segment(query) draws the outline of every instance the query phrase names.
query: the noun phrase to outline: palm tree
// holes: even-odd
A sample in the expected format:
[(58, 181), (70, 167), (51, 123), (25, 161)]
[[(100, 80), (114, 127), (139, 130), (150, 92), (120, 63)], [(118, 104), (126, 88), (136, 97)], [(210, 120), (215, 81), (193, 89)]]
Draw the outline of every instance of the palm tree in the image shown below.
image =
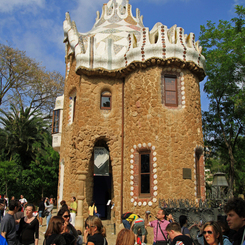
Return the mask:
[(13, 105), (11, 105), (10, 112), (6, 112), (0, 109), (0, 112), (5, 116), (0, 116), (0, 124), (2, 124), (2, 127), (0, 131), (0, 139), (3, 139), (5, 144), (4, 147), (6, 150), (7, 156), (9, 156), (9, 161), (11, 161), (14, 156), (18, 155), (21, 164), (23, 169), (27, 169), (32, 160), (35, 160), (36, 153), (42, 151), (44, 147), (48, 145), (47, 135), (48, 129), (48, 123), (41, 117), (41, 113), (35, 110), (32, 111), (30, 107), (25, 108), (25, 110), (22, 106), (19, 110)]

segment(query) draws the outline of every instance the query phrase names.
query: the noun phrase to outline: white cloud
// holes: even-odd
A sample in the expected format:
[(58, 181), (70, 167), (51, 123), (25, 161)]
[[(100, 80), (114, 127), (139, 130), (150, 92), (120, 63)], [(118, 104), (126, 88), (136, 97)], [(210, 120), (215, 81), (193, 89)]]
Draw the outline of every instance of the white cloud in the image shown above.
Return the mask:
[(33, 7), (44, 7), (45, 5), (45, 0), (1, 0), (0, 3), (0, 12), (7, 12), (16, 11), (16, 8), (20, 8), (27, 7), (33, 10)]
[(85, 0), (75, 0), (76, 4), (72, 5), (75, 7), (70, 11), (71, 20), (74, 20), (76, 24), (77, 28), (79, 32), (86, 32), (92, 29), (93, 26), (95, 22), (96, 14), (97, 11), (102, 12), (102, 7), (105, 2), (107, 3), (107, 1), (103, 0), (95, 0), (91, 1)]

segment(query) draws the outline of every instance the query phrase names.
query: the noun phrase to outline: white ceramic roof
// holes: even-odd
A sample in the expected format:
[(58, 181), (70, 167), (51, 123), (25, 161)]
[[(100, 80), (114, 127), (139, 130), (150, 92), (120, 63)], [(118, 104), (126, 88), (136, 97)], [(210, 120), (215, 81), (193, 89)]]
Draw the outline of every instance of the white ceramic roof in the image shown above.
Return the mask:
[(117, 70), (124, 69), (132, 63), (137, 62), (145, 62), (150, 59), (155, 58), (165, 60), (176, 58), (184, 62), (192, 62), (200, 69), (204, 69), (205, 59), (201, 54), (201, 48), (195, 40), (194, 34), (184, 35), (184, 29), (175, 25), (169, 29), (164, 25), (160, 23), (156, 24), (151, 31), (143, 25), (142, 17), (138, 9), (136, 11), (136, 17), (132, 16), (131, 7), (127, 0), (110, 0), (108, 3), (103, 5), (102, 14), (97, 13), (96, 21), (91, 31), (84, 33), (79, 33), (76, 28), (75, 22), (71, 22), (69, 13), (66, 13), (66, 18), (63, 25), (66, 44), (71, 45), (70, 53), (75, 53), (76, 63), (76, 70), (101, 69), (112, 72)]

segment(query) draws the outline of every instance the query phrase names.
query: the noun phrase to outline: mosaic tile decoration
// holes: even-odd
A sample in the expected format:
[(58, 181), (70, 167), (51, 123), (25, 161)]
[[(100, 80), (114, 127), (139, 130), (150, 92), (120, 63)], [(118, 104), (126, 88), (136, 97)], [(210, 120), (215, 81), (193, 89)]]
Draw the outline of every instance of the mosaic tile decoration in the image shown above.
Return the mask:
[(116, 11), (113, 16), (107, 21), (110, 23), (114, 23), (118, 22), (122, 20), (118, 15)]
[[(142, 22), (142, 17), (138, 10), (135, 18), (131, 13), (131, 5), (129, 5), (127, 0), (111, 0), (103, 6), (101, 17), (97, 16), (96, 22), (91, 31), (78, 34), (75, 25), (71, 21), (69, 13), (66, 13), (66, 19), (63, 25), (65, 38), (71, 47), (71, 52), (75, 52), (76, 62), (76, 69), (83, 67), (96, 69), (101, 68), (109, 70), (116, 70), (125, 68), (125, 62), (128, 66), (132, 62), (144, 62), (151, 58), (159, 58), (163, 59), (174, 58), (180, 59), (184, 62), (193, 62), (199, 67), (197, 71), (201, 73), (205, 66), (205, 58), (201, 54), (201, 48), (192, 33), (187, 38), (183, 28), (177, 28), (176, 24), (169, 29), (165, 26), (160, 24), (157, 28), (148, 33), (148, 28), (145, 28)], [(90, 36), (94, 36), (94, 42), (93, 49), (88, 51)], [(155, 43), (151, 43), (152, 34), (155, 38)], [(121, 52), (123, 49), (127, 50), (125, 55)], [(132, 40), (136, 45), (132, 48)], [(91, 61), (93, 61), (94, 66), (91, 66)], [(129, 41), (128, 37), (129, 33), (131, 36)], [(110, 46), (105, 46), (110, 44)]]

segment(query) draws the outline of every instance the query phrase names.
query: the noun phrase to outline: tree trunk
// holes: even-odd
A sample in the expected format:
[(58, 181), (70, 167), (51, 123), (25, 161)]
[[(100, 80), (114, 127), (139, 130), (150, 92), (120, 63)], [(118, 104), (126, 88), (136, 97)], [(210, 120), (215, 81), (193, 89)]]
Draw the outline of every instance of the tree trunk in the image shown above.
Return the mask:
[(229, 179), (229, 192), (232, 197), (233, 197), (234, 180), (235, 170), (234, 171), (235, 162), (236, 162), (234, 158), (231, 146), (229, 146), (228, 151), (230, 159), (230, 167), (229, 176), (230, 174)]
[(7, 181), (5, 181), (5, 195), (8, 196), (7, 193)]

